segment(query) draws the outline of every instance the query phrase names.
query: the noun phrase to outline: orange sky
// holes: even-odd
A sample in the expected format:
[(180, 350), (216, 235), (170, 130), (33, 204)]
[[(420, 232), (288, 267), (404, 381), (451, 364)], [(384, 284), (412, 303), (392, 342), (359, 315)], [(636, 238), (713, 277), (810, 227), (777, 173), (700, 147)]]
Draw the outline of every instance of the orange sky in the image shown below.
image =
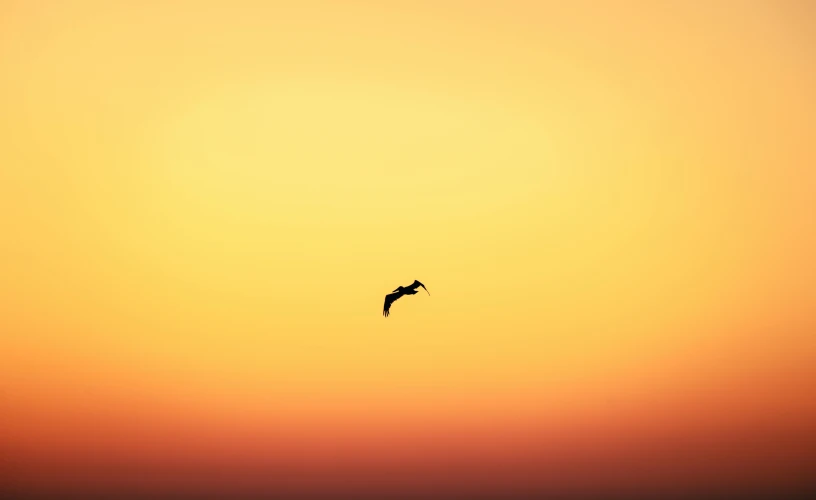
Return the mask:
[[(252, 491), (388, 488), (423, 491), (485, 487), (577, 492), (643, 488), (796, 488), (806, 483), (816, 456), (816, 335), (816, 198), (814, 10), (804, 2), (575, 2), (360, 2), (200, 2), (4, 1), (0, 11), (0, 334), (0, 492), (113, 488)], [(387, 320), (380, 315), (385, 292), (419, 278), (432, 293), (400, 299)]]

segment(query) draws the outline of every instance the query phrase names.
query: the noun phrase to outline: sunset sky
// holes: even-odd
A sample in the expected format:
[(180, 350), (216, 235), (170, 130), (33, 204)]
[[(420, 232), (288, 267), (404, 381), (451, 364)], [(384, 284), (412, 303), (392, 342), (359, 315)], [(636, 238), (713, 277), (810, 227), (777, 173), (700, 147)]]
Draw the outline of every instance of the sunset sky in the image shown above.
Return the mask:
[[(154, 499), (162, 492), (260, 494), (523, 493), (802, 491), (816, 473), (816, 10), (806, 1), (494, 1), (1, 1), (0, 25), (0, 494), (128, 492)], [(384, 294), (416, 278), (431, 291), (398, 300), (386, 320), (381, 314)]]

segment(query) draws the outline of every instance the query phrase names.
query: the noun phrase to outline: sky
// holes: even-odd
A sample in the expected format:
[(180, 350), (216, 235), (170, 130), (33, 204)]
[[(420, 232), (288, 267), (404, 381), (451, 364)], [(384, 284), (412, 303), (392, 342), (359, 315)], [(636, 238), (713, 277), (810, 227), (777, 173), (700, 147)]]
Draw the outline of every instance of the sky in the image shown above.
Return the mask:
[[(621, 2), (307, 1), (2, 1), (0, 11), (0, 490), (22, 495), (124, 492), (155, 499), (158, 494), (367, 494), (556, 493), (561, 495), (706, 492), (799, 491), (810, 486), (816, 454), (816, 150), (816, 10), (806, 1)], [(418, 278), (431, 293), (401, 298), (383, 319), (383, 296)]]

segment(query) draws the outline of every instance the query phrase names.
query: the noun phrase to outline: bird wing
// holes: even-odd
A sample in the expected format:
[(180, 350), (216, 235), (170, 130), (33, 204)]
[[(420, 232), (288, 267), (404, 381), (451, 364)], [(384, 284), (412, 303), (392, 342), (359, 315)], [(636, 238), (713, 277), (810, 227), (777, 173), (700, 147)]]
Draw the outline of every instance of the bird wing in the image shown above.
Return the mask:
[(385, 297), (383, 313), (384, 316), (389, 316), (391, 304), (398, 299), (404, 294), (400, 292), (393, 292), (395, 293), (387, 294)]
[(415, 280), (408, 288), (415, 290), (419, 287), (421, 286), (425, 290), (428, 295), (430, 295), (427, 289), (422, 283), (417, 280)]

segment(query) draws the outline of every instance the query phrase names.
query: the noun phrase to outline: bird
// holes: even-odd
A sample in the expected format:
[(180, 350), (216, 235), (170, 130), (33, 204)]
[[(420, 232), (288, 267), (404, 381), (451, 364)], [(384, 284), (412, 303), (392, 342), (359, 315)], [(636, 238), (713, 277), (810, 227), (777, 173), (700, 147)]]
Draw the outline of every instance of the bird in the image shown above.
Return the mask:
[(417, 288), (421, 286), (426, 292), (430, 295), (426, 287), (416, 279), (412, 284), (407, 287), (400, 286), (391, 293), (386, 295), (384, 305), (383, 314), (384, 318), (389, 316), (392, 303), (404, 295), (413, 295), (417, 293)]

